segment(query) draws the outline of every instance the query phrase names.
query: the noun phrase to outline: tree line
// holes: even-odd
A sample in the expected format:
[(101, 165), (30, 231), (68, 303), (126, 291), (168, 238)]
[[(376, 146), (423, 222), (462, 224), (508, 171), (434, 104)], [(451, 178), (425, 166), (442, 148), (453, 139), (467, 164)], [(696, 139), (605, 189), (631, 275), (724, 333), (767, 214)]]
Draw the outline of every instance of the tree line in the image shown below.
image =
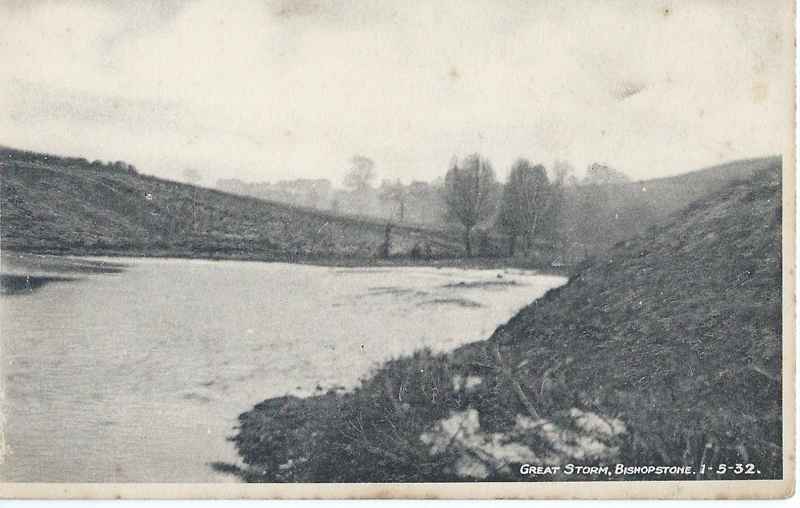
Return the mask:
[(374, 161), (369, 157), (358, 155), (351, 158), (340, 186), (336, 186), (329, 178), (302, 178), (282, 180), (271, 182), (248, 182), (237, 179), (219, 179), (216, 183), (217, 188), (224, 191), (293, 205), (351, 215), (368, 216), (403, 224), (417, 224), (443, 227), (445, 211), (441, 195), (441, 181), (431, 182), (416, 180), (406, 184), (397, 179), (384, 179), (378, 182)]
[(549, 172), (543, 164), (535, 164), (524, 158), (517, 159), (512, 166), (505, 184), (499, 183), (491, 163), (479, 154), (472, 154), (461, 160), (454, 159), (444, 179), (443, 194), (447, 219), (463, 228), (464, 247), (467, 256), (473, 256), (473, 230), (480, 227), (482, 235), (497, 234), (506, 242), (506, 255), (530, 257), (544, 253), (551, 257), (569, 256), (573, 258), (584, 257), (600, 247), (627, 236), (636, 230), (639, 224), (650, 223), (654, 212), (647, 201), (637, 192), (628, 192), (636, 187), (625, 174), (608, 166), (595, 163), (588, 168), (582, 181), (576, 177), (572, 166), (563, 161), (556, 161)]
[(623, 173), (606, 165), (595, 163), (588, 167), (584, 177), (579, 180), (571, 164), (558, 160), (549, 167), (521, 157), (512, 164), (505, 183), (500, 182), (491, 162), (480, 154), (472, 154), (460, 159), (454, 157), (443, 175), (429, 182), (416, 181), (406, 184), (397, 179), (383, 179), (378, 185), (374, 160), (362, 155), (352, 156), (339, 189), (326, 179), (305, 179), (285, 180), (272, 183), (249, 183), (238, 180), (218, 180), (217, 187), (225, 191), (346, 214), (369, 216), (385, 220), (388, 225), (417, 224), (460, 229), (466, 256), (503, 256), (565, 258), (572, 262), (628, 236), (639, 232), (641, 224), (650, 223), (655, 211), (634, 183)]

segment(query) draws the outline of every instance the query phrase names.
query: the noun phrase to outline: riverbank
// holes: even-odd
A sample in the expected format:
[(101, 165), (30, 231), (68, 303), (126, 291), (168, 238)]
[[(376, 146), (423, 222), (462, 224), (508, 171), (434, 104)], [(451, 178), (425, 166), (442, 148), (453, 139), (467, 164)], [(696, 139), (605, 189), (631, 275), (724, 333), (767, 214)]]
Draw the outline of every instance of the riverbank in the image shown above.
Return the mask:
[[(199, 259), (213, 261), (240, 261), (293, 263), (297, 264), (348, 268), (369, 267), (417, 267), (456, 268), (486, 270), (500, 270), (509, 269), (532, 270), (545, 274), (566, 276), (573, 267), (569, 266), (560, 266), (518, 258), (475, 257), (471, 258), (416, 258), (408, 256), (393, 256), (386, 258), (371, 257), (313, 256), (260, 255), (248, 252), (229, 253), (164, 250), (113, 250), (79, 249), (59, 250), (47, 249), (31, 252), (11, 250), (6, 249), (0, 255), (0, 266), (7, 266), (15, 258), (20, 258), (19, 264), (41, 267), (42, 263), (36, 259), (51, 256), (63, 259), (85, 257), (130, 258)], [(60, 270), (57, 263), (50, 263), (52, 271), (70, 271), (69, 265)]]
[[(753, 463), (750, 479), (773, 479), (782, 477), (781, 264), (781, 168), (773, 168), (700, 200), (639, 237), (615, 245), (609, 252), (577, 266), (568, 283), (529, 305), (485, 341), (472, 343), (445, 354), (422, 351), (386, 363), (349, 393), (332, 391), (306, 399), (289, 396), (268, 399), (241, 415), (234, 440), (245, 467), (220, 463), (213, 466), (248, 481), (284, 482), (531, 481), (518, 470), (523, 463), (547, 465), (628, 463), (692, 466), (692, 473), (658, 479), (731, 479), (733, 474), (702, 476), (700, 464)], [(541, 480), (654, 479), (643, 475), (619, 477), (590, 471), (569, 476), (563, 468)]]
[(344, 265), (424, 265), (507, 266), (564, 272), (563, 267), (553, 267), (554, 261), (572, 265), (589, 254), (601, 252), (617, 241), (645, 231), (648, 226), (708, 192), (716, 191), (734, 179), (743, 178), (768, 167), (780, 167), (779, 157), (737, 161), (672, 177), (600, 188), (583, 188), (600, 208), (587, 215), (580, 211), (581, 191), (578, 187), (567, 193), (568, 201), (560, 228), (558, 252), (545, 244), (535, 261), (488, 259), (508, 252), (508, 239), (490, 230), (475, 235), (475, 253), (482, 257), (464, 262), (463, 228), (455, 224), (387, 224), (388, 218), (346, 215), (324, 210), (287, 205), (166, 180), (111, 166), (98, 165), (84, 160), (22, 151), (0, 147), (0, 249), (48, 254), (86, 256), (134, 256), (273, 261)]
[(4, 435), (15, 451), (0, 467), (0, 475), (11, 481), (148, 482), (154, 478), (171, 482), (212, 482), (237, 481), (207, 467), (211, 461), (237, 461), (237, 453), (228, 438), (239, 414), (264, 397), (319, 395), (330, 389), (352, 388), (378, 364), (427, 346), (442, 352), (485, 336), (530, 300), (563, 283), (565, 279), (519, 270), (472, 270), (427, 267), (333, 268), (295, 264), (227, 261), (218, 262), (149, 258), (89, 258), (36, 256), (37, 266), (18, 267), (42, 273), (42, 278), (17, 276), (26, 293), (2, 297), (3, 351), (9, 362), (3, 368), (6, 402)]
[(430, 258), (456, 258), (464, 255), (460, 231), (409, 224), (395, 224), (389, 228), (385, 219), (351, 216), (230, 194), (210, 189), (95, 165), (77, 160), (0, 148), (0, 207), (3, 211), (0, 227), (0, 248), (28, 252), (80, 255), (134, 255), (266, 260), (273, 261), (313, 258), (374, 258), (386, 253), (390, 256), (409, 256), (416, 252)]

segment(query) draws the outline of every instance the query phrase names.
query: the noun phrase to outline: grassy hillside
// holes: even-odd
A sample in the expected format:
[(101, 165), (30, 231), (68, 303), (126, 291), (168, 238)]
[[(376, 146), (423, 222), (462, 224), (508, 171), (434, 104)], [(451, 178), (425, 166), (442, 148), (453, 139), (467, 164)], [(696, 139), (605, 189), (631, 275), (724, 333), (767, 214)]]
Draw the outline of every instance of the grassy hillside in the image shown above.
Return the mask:
[(698, 475), (699, 464), (753, 463), (752, 474), (736, 478), (781, 478), (781, 207), (780, 168), (771, 165), (744, 181), (736, 182), (674, 214), (636, 238), (615, 245), (607, 252), (580, 265), (567, 284), (528, 306), (485, 341), (471, 344), (445, 355), (425, 351), (387, 363), (351, 393), (330, 393), (307, 399), (284, 397), (267, 400), (240, 416), (240, 428), (233, 439), (246, 465), (244, 469), (218, 463), (217, 468), (237, 473), (246, 481), (359, 481), (534, 480), (519, 474), (519, 463), (562, 465), (562, 469), (542, 480), (619, 479), (624, 477), (589, 471), (569, 476), (563, 468), (566, 464), (608, 464), (694, 466), (692, 473), (672, 473), (659, 476), (629, 475), (625, 479), (731, 479), (733, 473)]
[[(385, 221), (361, 216), (346, 216), (225, 193), (138, 174), (134, 168), (122, 162), (107, 164), (0, 147), (0, 247), (30, 252), (51, 253), (153, 255), (274, 260), (317, 260), (334, 258), (349, 262), (375, 258), (384, 251)], [(600, 253), (616, 242), (642, 233), (651, 225), (703, 195), (717, 191), (731, 181), (747, 177), (760, 170), (781, 165), (776, 157), (731, 163), (674, 177), (619, 185), (570, 187), (558, 226), (560, 240), (556, 246), (542, 239), (541, 251), (514, 263), (547, 266), (557, 257), (570, 266), (588, 255)], [(407, 257), (413, 252), (423, 258), (455, 258), (463, 255), (460, 230), (406, 225), (392, 228), (389, 255)], [(489, 230), (472, 240), (481, 257), (504, 257), (507, 240)]]
[(565, 205), (559, 225), (563, 242), (564, 257), (571, 260), (578, 260), (586, 256), (600, 253), (619, 241), (641, 234), (650, 226), (702, 197), (718, 191), (734, 181), (745, 180), (759, 172), (780, 167), (781, 163), (779, 156), (736, 161), (675, 176), (621, 184), (599, 185), (585, 185), (568, 188)]
[(647, 180), (621, 185), (616, 193), (620, 196), (635, 194), (646, 195), (648, 200), (653, 206), (660, 218), (684, 208), (691, 203), (704, 196), (717, 191), (729, 185), (731, 181), (742, 181), (747, 180), (755, 174), (760, 173), (766, 170), (780, 168), (781, 160), (778, 156), (740, 160), (697, 170), (675, 176)]
[[(385, 223), (329, 214), (230, 194), (142, 175), (124, 164), (106, 165), (75, 159), (0, 148), (0, 208), (2, 215), (0, 234), (2, 248), (32, 252), (88, 254), (158, 255), (260, 259), (371, 258), (379, 256), (385, 237)], [(436, 257), (454, 257), (463, 252), (457, 235), (421, 228), (393, 227), (390, 254), (396, 256), (408, 255), (417, 244), (421, 254)]]

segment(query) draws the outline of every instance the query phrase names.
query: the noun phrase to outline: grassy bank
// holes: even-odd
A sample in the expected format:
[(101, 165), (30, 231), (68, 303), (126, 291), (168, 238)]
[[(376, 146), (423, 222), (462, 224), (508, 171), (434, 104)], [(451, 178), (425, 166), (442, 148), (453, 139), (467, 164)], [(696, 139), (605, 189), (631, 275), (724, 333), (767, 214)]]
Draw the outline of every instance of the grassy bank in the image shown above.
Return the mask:
[[(387, 241), (386, 220), (361, 216), (350, 216), (240, 196), (143, 175), (122, 163), (106, 165), (81, 160), (0, 147), (0, 247), (6, 250), (61, 255), (145, 256), (301, 262), (320, 264), (442, 264), (464, 257), (461, 227), (436, 227), (404, 224), (392, 226)], [(734, 179), (750, 177), (754, 172), (781, 165), (777, 157), (738, 161), (667, 178), (632, 183), (569, 188), (559, 222), (559, 252), (550, 245), (524, 259), (506, 260), (507, 239), (493, 234), (476, 235), (475, 244), (482, 258), (467, 265), (548, 268), (556, 258), (564, 264), (574, 264), (586, 255), (603, 251), (616, 241), (640, 234), (650, 225), (701, 196), (717, 191)]]
[[(781, 478), (781, 214), (780, 167), (772, 167), (703, 198), (634, 239), (625, 241), (576, 268), (569, 282), (528, 306), (487, 340), (467, 345), (445, 355), (424, 351), (386, 363), (351, 392), (332, 392), (312, 398), (281, 397), (264, 401), (242, 415), (234, 440), (246, 467), (216, 464), (218, 469), (234, 473), (247, 481), (413, 481), (530, 480), (517, 474), (519, 464), (631, 464), (692, 465), (696, 471), (677, 479), (733, 479), (732, 475), (699, 476), (699, 464), (753, 463), (758, 473), (737, 478)], [(563, 470), (542, 480), (620, 479), (603, 474), (565, 474)]]
[(84, 161), (0, 148), (0, 206), (3, 210), (0, 225), (0, 245), (3, 249), (37, 253), (84, 255), (114, 255), (192, 257), (278, 261), (330, 258), (378, 258), (388, 250), (389, 256), (402, 257), (417, 252), (428, 258), (451, 258), (463, 255), (460, 233), (413, 226), (393, 226), (387, 247), (385, 221), (340, 215), (234, 195), (139, 174), (134, 171), (94, 165)]

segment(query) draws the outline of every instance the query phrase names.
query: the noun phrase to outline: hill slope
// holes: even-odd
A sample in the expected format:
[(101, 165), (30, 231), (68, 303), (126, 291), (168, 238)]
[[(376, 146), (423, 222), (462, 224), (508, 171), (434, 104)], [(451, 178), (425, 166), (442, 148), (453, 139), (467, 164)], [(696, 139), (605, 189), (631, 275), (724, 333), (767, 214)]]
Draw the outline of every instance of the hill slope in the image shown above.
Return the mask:
[[(336, 215), (233, 195), (138, 174), (123, 163), (107, 166), (86, 161), (0, 148), (0, 205), (2, 212), (0, 235), (2, 248), (32, 252), (92, 254), (163, 255), (205, 257), (225, 257), (273, 260), (330, 257), (369, 258), (379, 255), (385, 238), (385, 223)], [(392, 229), (390, 255), (407, 255), (418, 243), (422, 252), (437, 257), (458, 256), (463, 252), (458, 238), (439, 231), (397, 226)]]
[(567, 284), (528, 306), (486, 341), (467, 345), (447, 355), (435, 355), (425, 351), (387, 363), (350, 394), (331, 393), (307, 399), (284, 397), (267, 400), (240, 416), (240, 428), (234, 440), (247, 467), (216, 465), (249, 481), (361, 481), (530, 480), (518, 472), (521, 463), (563, 466), (542, 480), (619, 479), (624, 477), (595, 470), (567, 475), (565, 464), (610, 464), (692, 466), (691, 472), (673, 470), (659, 476), (630, 474), (624, 479), (734, 479), (733, 472), (700, 474), (700, 464), (753, 464), (739, 479), (781, 478), (782, 471), (781, 382), (781, 181), (779, 168), (770, 167), (745, 181), (735, 183), (675, 214), (637, 238), (617, 244), (604, 255), (582, 264)]
[[(206, 189), (141, 175), (124, 162), (106, 164), (0, 147), (0, 205), (3, 217), (0, 226), (0, 246), (13, 250), (53, 253), (154, 255), (285, 260), (335, 258), (357, 260), (375, 257), (384, 250), (385, 220), (335, 214)], [(763, 169), (781, 165), (777, 157), (734, 162), (673, 177), (626, 184), (570, 187), (558, 226), (561, 240), (554, 250), (549, 243), (528, 262), (545, 266), (557, 257), (570, 266), (588, 255), (600, 253), (616, 242), (642, 233), (646, 228), (699, 197)], [(392, 229), (390, 255), (407, 256), (414, 250), (426, 257), (457, 257), (464, 254), (459, 231), (407, 225)], [(481, 256), (504, 256), (506, 239), (490, 235), (475, 241)]]
[(745, 180), (757, 173), (772, 168), (780, 168), (782, 162), (778, 156), (735, 161), (670, 177), (619, 184), (595, 185), (584, 185), (568, 188), (564, 208), (559, 226), (562, 232), (564, 255), (571, 260), (578, 260), (588, 255), (599, 254), (617, 242), (643, 233), (647, 228), (704, 196), (717, 192), (734, 181)]

